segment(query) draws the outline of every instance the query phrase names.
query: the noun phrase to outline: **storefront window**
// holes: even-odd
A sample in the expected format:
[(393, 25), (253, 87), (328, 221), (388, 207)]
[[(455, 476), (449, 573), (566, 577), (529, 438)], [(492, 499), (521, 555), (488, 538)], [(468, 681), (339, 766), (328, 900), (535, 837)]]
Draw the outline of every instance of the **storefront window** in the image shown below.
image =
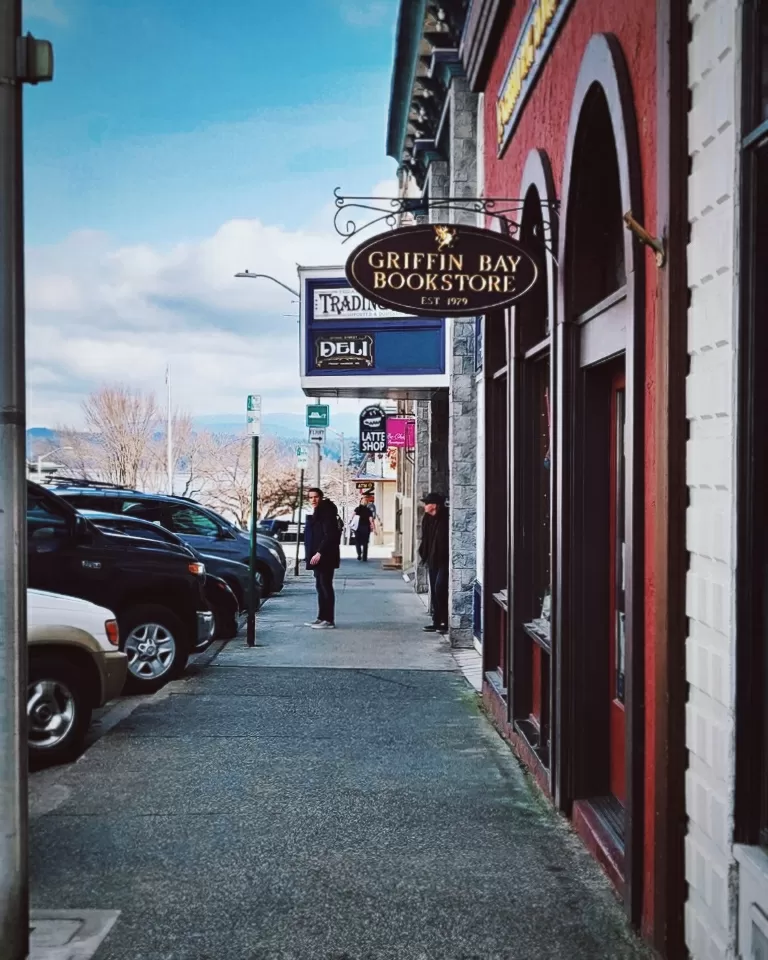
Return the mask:
[(758, 28), (759, 44), (758, 57), (759, 111), (758, 115), (761, 122), (768, 121), (768, 3), (763, 2), (759, 4), (758, 15)]
[(596, 85), (585, 101), (574, 153), (578, 156), (590, 156), (589, 164), (580, 164), (572, 180), (572, 204), (590, 212), (588, 217), (576, 218), (569, 249), (570, 275), (578, 278), (575, 311), (577, 317), (622, 291), (626, 285), (626, 271), (624, 249), (623, 214), (620, 191), (609, 188), (619, 183), (618, 160), (608, 106), (602, 89)]
[(625, 525), (625, 447), (626, 405), (624, 380), (623, 375), (618, 381), (614, 381), (613, 409), (613, 495), (614, 503), (612, 519), (613, 537), (613, 584), (612, 607), (613, 616), (612, 693), (615, 701), (623, 705), (625, 701), (626, 634), (625, 629), (626, 548)]
[(768, 483), (768, 435), (765, 412), (768, 407), (768, 385), (765, 374), (768, 361), (768, 123), (768, 0), (745, 5), (744, 44), (744, 104), (741, 259), (743, 270), (740, 364), (739, 445), (739, 549), (737, 667), (737, 840), (768, 846), (768, 640), (768, 508), (764, 492)]
[[(551, 646), (551, 540), (550, 535), (552, 466), (551, 323), (546, 282), (542, 281), (517, 309), (515, 324), (516, 355), (515, 398), (515, 510), (515, 620), (512, 633), (514, 678), (513, 717), (517, 731), (525, 738), (545, 767), (549, 767)], [(543, 264), (544, 232), (541, 203), (537, 190), (533, 186), (526, 194), (520, 238), (529, 250), (540, 251)]]

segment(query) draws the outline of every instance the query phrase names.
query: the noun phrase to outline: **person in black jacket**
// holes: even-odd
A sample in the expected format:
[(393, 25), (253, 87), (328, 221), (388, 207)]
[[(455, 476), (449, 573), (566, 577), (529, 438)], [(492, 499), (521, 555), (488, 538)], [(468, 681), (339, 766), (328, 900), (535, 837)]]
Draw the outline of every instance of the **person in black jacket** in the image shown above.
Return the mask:
[(318, 600), (318, 615), (316, 621), (306, 624), (315, 629), (331, 629), (335, 627), (335, 596), (333, 581), (335, 571), (340, 565), (340, 527), (337, 507), (332, 501), (326, 498), (319, 488), (311, 488), (308, 492), (308, 499), (314, 514), (307, 516), (304, 535), (305, 555), (308, 568), (314, 570)]
[(423, 500), (425, 513), (422, 523), (422, 535), (419, 553), (422, 560), (428, 567), (431, 601), (432, 624), (423, 628), (427, 632), (448, 633), (448, 611), (449, 539), (449, 516), (444, 497), (437, 493), (429, 493)]
[(357, 554), (357, 559), (364, 562), (368, 562), (368, 552), (370, 536), (373, 531), (374, 523), (374, 517), (368, 505), (367, 498), (363, 497), (360, 502), (360, 505), (355, 509), (354, 514), (357, 518), (357, 525), (354, 530), (354, 537)]

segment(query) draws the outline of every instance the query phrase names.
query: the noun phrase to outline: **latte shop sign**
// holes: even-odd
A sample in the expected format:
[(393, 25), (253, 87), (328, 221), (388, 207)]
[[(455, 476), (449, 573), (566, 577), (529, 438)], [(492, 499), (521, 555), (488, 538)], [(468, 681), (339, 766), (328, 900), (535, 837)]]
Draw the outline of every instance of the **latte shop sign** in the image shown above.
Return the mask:
[(533, 258), (521, 244), (502, 234), (470, 226), (430, 224), (404, 227), (377, 236), (353, 250), (346, 264), (346, 278), (356, 290), (378, 304), (413, 315), (442, 317), (475, 315), (512, 304), (531, 290), (538, 278), (538, 268)]

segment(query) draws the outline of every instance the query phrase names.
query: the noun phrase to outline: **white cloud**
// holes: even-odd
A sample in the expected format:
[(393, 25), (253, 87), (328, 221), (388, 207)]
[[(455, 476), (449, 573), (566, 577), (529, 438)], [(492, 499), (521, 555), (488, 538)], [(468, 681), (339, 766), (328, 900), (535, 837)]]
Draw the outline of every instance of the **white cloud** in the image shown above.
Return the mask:
[(267, 280), (235, 280), (234, 272), (245, 269), (272, 275), (290, 286), (297, 287), (296, 263), (343, 263), (344, 255), (337, 237), (330, 233), (290, 231), (255, 220), (231, 220), (199, 243), (183, 243), (163, 249), (145, 245), (118, 248), (107, 235), (85, 231), (74, 233), (59, 245), (32, 249), (27, 254), (27, 352), (30, 425), (55, 425), (62, 422), (80, 423), (79, 404), (88, 392), (106, 382), (123, 382), (145, 390), (163, 391), (165, 363), (172, 363), (175, 401), (195, 415), (238, 412), (248, 392), (262, 392), (266, 411), (300, 411), (306, 401), (299, 390), (298, 307), (288, 292)]

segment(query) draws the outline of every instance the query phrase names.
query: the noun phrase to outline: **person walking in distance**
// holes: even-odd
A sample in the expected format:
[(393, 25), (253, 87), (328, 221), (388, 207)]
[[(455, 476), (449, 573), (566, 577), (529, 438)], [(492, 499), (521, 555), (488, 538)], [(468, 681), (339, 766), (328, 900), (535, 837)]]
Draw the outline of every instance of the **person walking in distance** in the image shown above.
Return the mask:
[(369, 540), (374, 528), (374, 519), (368, 505), (367, 498), (362, 497), (360, 501), (360, 505), (355, 509), (354, 514), (357, 519), (354, 531), (355, 537), (355, 543), (358, 561), (367, 562), (368, 556)]
[(424, 508), (424, 517), (422, 523), (422, 535), (419, 553), (422, 560), (427, 566), (430, 587), (431, 601), (432, 624), (423, 628), (427, 632), (447, 633), (448, 621), (449, 529), (449, 516), (444, 497), (437, 493), (430, 493), (423, 498)]
[(318, 615), (316, 620), (306, 625), (316, 629), (335, 629), (335, 596), (333, 581), (335, 571), (340, 565), (340, 525), (337, 507), (332, 501), (324, 497), (323, 492), (317, 488), (310, 488), (308, 492), (308, 501), (314, 512), (306, 518), (304, 537), (306, 566), (314, 572), (318, 600)]

